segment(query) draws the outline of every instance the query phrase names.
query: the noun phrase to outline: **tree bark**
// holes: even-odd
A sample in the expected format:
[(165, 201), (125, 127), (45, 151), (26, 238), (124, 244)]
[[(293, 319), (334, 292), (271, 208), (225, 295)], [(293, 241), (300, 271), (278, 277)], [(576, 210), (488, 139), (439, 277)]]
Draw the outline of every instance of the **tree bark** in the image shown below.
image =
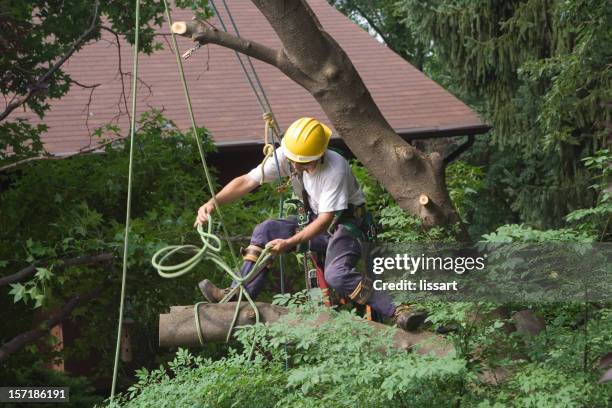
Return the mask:
[[(159, 327), (159, 347), (198, 346), (199, 342), (195, 321), (194, 306), (173, 306), (168, 314), (160, 314)], [(198, 314), (204, 342), (218, 342), (225, 341), (232, 319), (236, 305), (235, 301), (222, 304), (201, 304), (198, 310)], [(407, 351), (415, 350), (418, 354), (428, 354), (432, 352), (439, 356), (445, 356), (451, 353), (454, 349), (446, 339), (428, 332), (407, 332), (396, 328), (394, 336), (393, 347)], [(260, 302), (256, 302), (260, 315), (260, 321), (264, 323), (274, 323), (287, 314), (289, 310), (283, 307)], [(236, 326), (250, 325), (255, 323), (255, 314), (249, 305), (245, 302), (240, 310)], [(359, 319), (379, 332), (390, 327), (380, 323)], [(318, 321), (314, 323), (315, 327), (333, 317), (329, 314), (322, 314)], [(301, 324), (297, 320), (288, 324)]]
[[(325, 32), (305, 0), (251, 0), (271, 25), (283, 44), (283, 49), (273, 50), (260, 44), (222, 32), (196, 21), (175, 23), (172, 28), (175, 33), (191, 38), (202, 43), (212, 43), (233, 49), (274, 66), (312, 94), (328, 117), (339, 135), (359, 160), (396, 200), (401, 208), (421, 218), (425, 227), (448, 224), (460, 221), (448, 195), (444, 177), (444, 162), (438, 153), (426, 154), (420, 152), (397, 135), (381, 113), (352, 63), (344, 51), (330, 35)], [(430, 201), (430, 207), (426, 210), (419, 202), (420, 195), (426, 195)]]

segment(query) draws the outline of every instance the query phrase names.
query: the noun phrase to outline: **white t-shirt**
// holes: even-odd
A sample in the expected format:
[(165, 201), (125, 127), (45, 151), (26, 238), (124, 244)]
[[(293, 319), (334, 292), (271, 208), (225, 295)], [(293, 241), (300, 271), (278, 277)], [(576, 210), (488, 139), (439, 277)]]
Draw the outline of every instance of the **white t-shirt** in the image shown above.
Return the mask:
[[(332, 212), (347, 209), (349, 204), (357, 206), (365, 204), (365, 198), (360, 186), (351, 171), (349, 163), (338, 153), (328, 150), (325, 154), (324, 162), (319, 164), (313, 173), (303, 172), (303, 183), (308, 196), (310, 205), (315, 214), (322, 212)], [(264, 182), (271, 182), (278, 179), (278, 171), (274, 157), (269, 157), (264, 166)], [(279, 147), (276, 151), (281, 171), (281, 177), (290, 177), (290, 165), (283, 147)], [(262, 176), (261, 164), (247, 174), (260, 184)]]

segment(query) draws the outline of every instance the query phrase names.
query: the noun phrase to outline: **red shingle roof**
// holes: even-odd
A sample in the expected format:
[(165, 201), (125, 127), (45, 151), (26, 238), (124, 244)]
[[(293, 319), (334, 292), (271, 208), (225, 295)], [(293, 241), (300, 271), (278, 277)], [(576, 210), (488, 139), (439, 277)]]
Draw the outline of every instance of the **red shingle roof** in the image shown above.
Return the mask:
[[(323, 0), (308, 0), (323, 26), (347, 52), (386, 118), (397, 132), (417, 137), (422, 135), (482, 133), (488, 128), (472, 110), (363, 30)], [(112, 121), (118, 122), (125, 134), (129, 128), (127, 110), (120, 98), (121, 91), (117, 48), (111, 35), (105, 32), (102, 40), (87, 46), (65, 64), (65, 69), (75, 80), (85, 84), (102, 84), (94, 91), (88, 114), (86, 107), (91, 91), (74, 86), (66, 96), (51, 103), (51, 109), (43, 119), (50, 129), (43, 139), (48, 152), (59, 154), (74, 152), (91, 144), (89, 131)], [(238, 64), (233, 51), (214, 45), (199, 48), (185, 63), (185, 70), (198, 124), (209, 128), (218, 145), (261, 143), (263, 128), (260, 108)], [(188, 129), (190, 124), (174, 56), (167, 41), (163, 49), (150, 56), (141, 55), (139, 76), (151, 89), (141, 84), (138, 90), (138, 111), (143, 112), (153, 107), (159, 108), (182, 129)], [(286, 128), (292, 121), (301, 116), (312, 116), (325, 121), (326, 117), (312, 96), (273, 67), (253, 60), (281, 128)], [(227, 0), (242, 36), (275, 48), (280, 48), (280, 41), (263, 16), (248, 0)], [(132, 65), (132, 49), (126, 42), (121, 42), (122, 71), (130, 73)], [(175, 10), (173, 20), (190, 20), (191, 11)], [(193, 45), (191, 40), (178, 37), (179, 47), (183, 52)], [(36, 123), (36, 117), (29, 113), (15, 113), (10, 118), (25, 117)], [(130, 77), (125, 76), (126, 96), (129, 100)]]

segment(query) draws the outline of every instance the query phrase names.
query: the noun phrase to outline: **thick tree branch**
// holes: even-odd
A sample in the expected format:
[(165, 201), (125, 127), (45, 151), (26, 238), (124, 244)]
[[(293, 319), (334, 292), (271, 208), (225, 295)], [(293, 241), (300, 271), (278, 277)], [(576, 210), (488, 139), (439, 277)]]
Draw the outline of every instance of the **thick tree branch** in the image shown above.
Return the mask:
[[(195, 322), (194, 306), (172, 306), (169, 313), (160, 315), (159, 324), (159, 347), (194, 346), (199, 345), (199, 338)], [(204, 342), (214, 342), (225, 341), (227, 334), (231, 327), (236, 306), (235, 302), (213, 304), (203, 304), (198, 307), (198, 318), (203, 329), (201, 334)], [(406, 351), (415, 351), (420, 354), (428, 354), (432, 352), (439, 356), (445, 356), (454, 352), (454, 348), (450, 342), (442, 337), (428, 332), (407, 332), (396, 328), (394, 335), (392, 347)], [(261, 302), (256, 302), (262, 323), (271, 324), (277, 322), (289, 312), (288, 308)], [(236, 326), (242, 326), (255, 324), (255, 314), (251, 307), (243, 302), (237, 317)], [(389, 326), (372, 321), (363, 320), (356, 317), (361, 322), (370, 326), (376, 331), (382, 332), (388, 330)], [(314, 330), (324, 322), (334, 318), (334, 314), (325, 313), (320, 315), (318, 320), (310, 324)], [(301, 325), (300, 321), (287, 321), (291, 325)]]
[(68, 318), (75, 309), (82, 304), (91, 300), (99, 296), (106, 284), (102, 284), (90, 292), (83, 295), (78, 295), (69, 300), (62, 308), (61, 311), (42, 323), (36, 328), (18, 335), (14, 337), (9, 341), (0, 347), (0, 362), (4, 361), (12, 354), (20, 350), (26, 345), (48, 333), (50, 329)]
[(189, 36), (194, 40), (203, 44), (210, 43), (221, 45), (260, 60), (274, 66), (279, 67), (278, 51), (253, 41), (247, 40), (209, 26), (206, 26), (198, 21), (184, 22), (178, 21), (173, 24), (171, 29), (176, 34), (185, 36)]
[(305, 0), (251, 0), (268, 21), (282, 42), (286, 54), (291, 63), (310, 76), (316, 74), (324, 65), (325, 61), (312, 56), (330, 56), (332, 49), (325, 36), (321, 34), (324, 30), (315, 14)]
[(191, 37), (195, 41), (197, 41), (202, 44), (216, 44), (231, 49), (276, 67), (286, 75), (304, 87), (308, 87), (311, 83), (308, 77), (290, 63), (283, 51), (275, 50), (257, 42), (242, 38), (218, 29), (213, 26), (208, 26), (198, 21), (185, 22), (177, 21), (172, 26), (172, 31), (176, 34), (187, 37)]
[[(69, 267), (74, 266), (89, 265), (98, 263), (109, 262), (114, 258), (114, 254), (110, 253), (103, 253), (89, 256), (82, 256), (63, 260), (63, 263), (56, 265), (56, 270), (60, 270)], [(0, 278), (0, 287), (2, 287), (12, 283), (19, 282), (30, 277), (36, 272), (37, 268), (49, 264), (49, 262), (41, 264), (33, 264), (25, 268), (14, 274)]]
[(25, 94), (14, 99), (6, 108), (0, 115), (0, 121), (4, 120), (14, 110), (28, 101), (33, 96), (48, 88), (48, 82), (59, 68), (79, 49), (88, 38), (97, 25), (99, 2), (98, 0), (95, 3), (93, 17), (90, 26), (85, 32), (81, 34), (68, 50), (50, 69), (33, 84)]

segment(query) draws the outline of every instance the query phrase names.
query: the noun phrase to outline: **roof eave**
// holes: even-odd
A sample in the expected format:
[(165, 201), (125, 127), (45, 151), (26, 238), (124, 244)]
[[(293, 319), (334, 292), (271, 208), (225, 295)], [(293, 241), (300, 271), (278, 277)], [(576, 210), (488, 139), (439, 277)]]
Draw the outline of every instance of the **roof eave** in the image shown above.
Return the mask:
[[(400, 129), (394, 129), (398, 134), (406, 140), (429, 139), (447, 137), (452, 137), (481, 134), (485, 133), (492, 128), (489, 124), (480, 124), (457, 127), (435, 128), (422, 128)], [(218, 141), (214, 144), (221, 150), (238, 148), (246, 148), (256, 146), (263, 146), (262, 138), (252, 140), (230, 141), (228, 142)], [(341, 140), (339, 137), (337, 140)]]

